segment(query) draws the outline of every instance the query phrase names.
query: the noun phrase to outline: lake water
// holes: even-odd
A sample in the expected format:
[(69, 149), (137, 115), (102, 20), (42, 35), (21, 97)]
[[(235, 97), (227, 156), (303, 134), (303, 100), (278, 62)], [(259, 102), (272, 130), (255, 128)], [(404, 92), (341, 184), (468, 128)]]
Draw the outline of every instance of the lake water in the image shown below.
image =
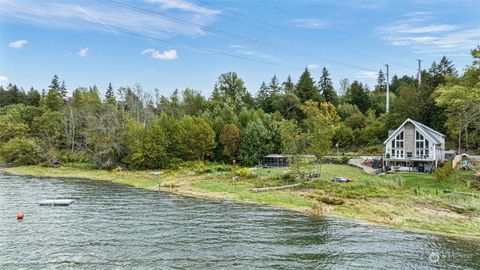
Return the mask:
[[(289, 269), (480, 269), (480, 242), (403, 231), (359, 224), (339, 219), (311, 216), (265, 206), (190, 198), (133, 188), (102, 181), (94, 181), (74, 179), (43, 179), (5, 175), (0, 173), (0, 269), (252, 269), (256, 268)], [(51, 198), (74, 198), (77, 202), (67, 207), (52, 207), (38, 206), (38, 201)], [(15, 217), (19, 211), (25, 212), (25, 220), (17, 221)]]

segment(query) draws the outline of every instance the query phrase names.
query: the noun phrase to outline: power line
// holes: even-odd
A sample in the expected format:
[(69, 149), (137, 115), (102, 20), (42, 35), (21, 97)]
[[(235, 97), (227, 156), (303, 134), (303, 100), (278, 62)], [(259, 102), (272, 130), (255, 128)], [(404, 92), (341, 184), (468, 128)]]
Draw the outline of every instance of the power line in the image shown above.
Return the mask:
[(264, 42), (249, 38), (244, 36), (210, 27), (190, 22), (171, 16), (165, 14), (136, 7), (123, 3), (113, 0), (105, 0), (130, 10), (142, 13), (147, 15), (158, 16), (183, 24), (190, 27), (200, 27), (205, 30), (211, 32), (221, 35), (227, 36), (234, 39), (238, 39), (243, 40), (249, 42), (253, 42), (257, 45), (270, 48), (274, 48), (284, 50), (290, 52), (295, 52), (311, 59), (313, 57), (322, 59), (326, 61), (338, 64), (365, 71), (372, 71), (371, 69), (348, 63), (311, 54), (300, 51), (287, 47), (277, 45), (270, 43)]
[[(188, 45), (186, 45), (152, 36), (136, 33), (130, 31), (124, 30), (117, 28), (95, 16), (83, 10), (86, 14), (90, 16), (96, 20), (101, 24), (105, 25), (110, 30), (115, 32), (152, 40), (168, 44), (173, 45), (184, 47), (190, 49), (204, 52), (214, 54), (236, 58), (259, 63), (282, 67), (295, 70), (303, 70), (303, 68), (291, 66), (292, 65), (283, 65), (283, 64), (266, 61), (239, 55), (233, 54), (226, 52), (211, 49)], [(15, 7), (15, 9), (20, 10), (31, 12), (35, 12), (33, 9)], [(159, 31), (163, 32), (168, 33), (168, 32), (161, 30)]]
[[(265, 5), (267, 5), (285, 14), (289, 15), (298, 19), (307, 20), (308, 18), (303, 17), (284, 9), (277, 6), (267, 1), (261, 0), (258, 1), (262, 3)], [(350, 49), (345, 49), (348, 51), (355, 54), (359, 55), (376, 60), (376, 61), (384, 63), (387, 60), (378, 57), (363, 53), (363, 52), (358, 51)], [(403, 67), (412, 70), (416, 70), (416, 68), (415, 68), (398, 63), (393, 62), (389, 60), (388, 62), (397, 66)], [(352, 38), (351, 36), (342, 31), (338, 31), (338, 32), (348, 38)]]
[(273, 44), (259, 40), (250, 38), (248, 37), (219, 29), (203, 25), (189, 21), (185, 20), (172, 16), (159, 12), (153, 11), (146, 9), (137, 7), (124, 3), (114, 0), (105, 0), (129, 10), (136, 11), (144, 14), (162, 17), (167, 20), (171, 21), (191, 27), (198, 28), (213, 33), (230, 37), (230, 38), (254, 43), (258, 45), (271, 48), (275, 48), (275, 44)]

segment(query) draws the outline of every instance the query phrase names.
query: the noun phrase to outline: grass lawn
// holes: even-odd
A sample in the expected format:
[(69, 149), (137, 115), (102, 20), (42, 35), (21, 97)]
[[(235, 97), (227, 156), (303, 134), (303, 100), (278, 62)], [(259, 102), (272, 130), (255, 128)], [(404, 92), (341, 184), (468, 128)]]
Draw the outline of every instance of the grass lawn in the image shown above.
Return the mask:
[[(471, 188), (473, 172), (460, 171), (454, 172), (445, 181), (438, 181), (434, 175), (418, 173), (402, 173), (390, 175), (374, 176), (367, 174), (360, 169), (349, 166), (328, 164), (322, 166), (322, 178), (289, 189), (254, 193), (249, 190), (255, 187), (264, 187), (290, 184), (295, 182), (295, 172), (316, 172), (317, 166), (307, 166), (300, 168), (258, 168), (254, 169), (242, 168), (232, 170), (229, 166), (213, 165), (162, 171), (152, 174), (147, 171), (112, 171), (87, 169), (72, 163), (70, 167), (46, 168), (37, 166), (15, 167), (4, 170), (12, 174), (52, 177), (76, 177), (105, 180), (147, 189), (168, 191), (183, 195), (213, 199), (223, 199), (265, 204), (315, 214), (325, 214), (382, 225), (406, 229), (421, 230), (450, 235), (473, 237), (480, 237), (480, 191)], [(328, 180), (335, 175), (354, 179), (353, 183), (334, 183)]]

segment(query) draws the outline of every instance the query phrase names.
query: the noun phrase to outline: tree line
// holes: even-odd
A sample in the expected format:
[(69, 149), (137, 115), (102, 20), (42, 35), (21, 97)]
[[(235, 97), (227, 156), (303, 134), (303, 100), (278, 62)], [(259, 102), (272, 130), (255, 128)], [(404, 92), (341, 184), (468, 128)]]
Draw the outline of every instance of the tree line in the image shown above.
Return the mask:
[(340, 90), (335, 90), (327, 68), (323, 68), (317, 82), (307, 67), (295, 83), (289, 75), (282, 83), (276, 75), (260, 85), (256, 95), (252, 95), (246, 88), (242, 79), (234, 72), (221, 74), (214, 86), (211, 96), (207, 98), (195, 89), (176, 90), (169, 96), (160, 95), (158, 88), (152, 96), (137, 85), (115, 89), (110, 83), (102, 99), (98, 87), (78, 88), (69, 93), (65, 83), (55, 74), (48, 89), (40, 91), (32, 88), (28, 91), (11, 84), (0, 88), (0, 156), (4, 161), (16, 164), (42, 164), (48, 166), (71, 162), (92, 163), (101, 168), (114, 168), (119, 166), (136, 169), (172, 168), (186, 161), (201, 161), (230, 162), (235, 159), (244, 166), (257, 165), (262, 156), (273, 153), (293, 154), (310, 153), (320, 158), (335, 149), (353, 151), (370, 147), (378, 152), (390, 129), (397, 128), (408, 116), (446, 134), (450, 144), (462, 149), (478, 149), (480, 145), (480, 46), (471, 51), (474, 60), (460, 76), (450, 60), (444, 57), (421, 72), (421, 84), (412, 76), (394, 76), (390, 82), (391, 98), (391, 111), (386, 115), (386, 78), (380, 69), (376, 85), (372, 88), (359, 81), (340, 80)]

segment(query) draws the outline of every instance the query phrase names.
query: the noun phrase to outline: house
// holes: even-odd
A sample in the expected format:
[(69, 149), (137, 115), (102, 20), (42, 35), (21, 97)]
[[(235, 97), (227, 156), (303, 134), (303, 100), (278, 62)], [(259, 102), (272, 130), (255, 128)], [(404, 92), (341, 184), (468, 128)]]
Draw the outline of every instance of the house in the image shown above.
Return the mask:
[(384, 157), (384, 167), (386, 171), (393, 169), (398, 170), (402, 170), (426, 172), (431, 172), (445, 161), (445, 135), (423, 124), (408, 118), (406, 121), (395, 130), (389, 133), (389, 136), (384, 143), (385, 147)]
[(300, 158), (303, 160), (308, 162), (312, 162), (316, 160), (316, 159), (315, 155), (306, 155), (308, 154), (300, 155), (296, 155), (294, 156), (290, 155), (270, 154), (271, 155), (264, 156), (261, 161), (261, 165), (264, 167), (274, 167), (289, 166), (295, 157), (296, 159)]

